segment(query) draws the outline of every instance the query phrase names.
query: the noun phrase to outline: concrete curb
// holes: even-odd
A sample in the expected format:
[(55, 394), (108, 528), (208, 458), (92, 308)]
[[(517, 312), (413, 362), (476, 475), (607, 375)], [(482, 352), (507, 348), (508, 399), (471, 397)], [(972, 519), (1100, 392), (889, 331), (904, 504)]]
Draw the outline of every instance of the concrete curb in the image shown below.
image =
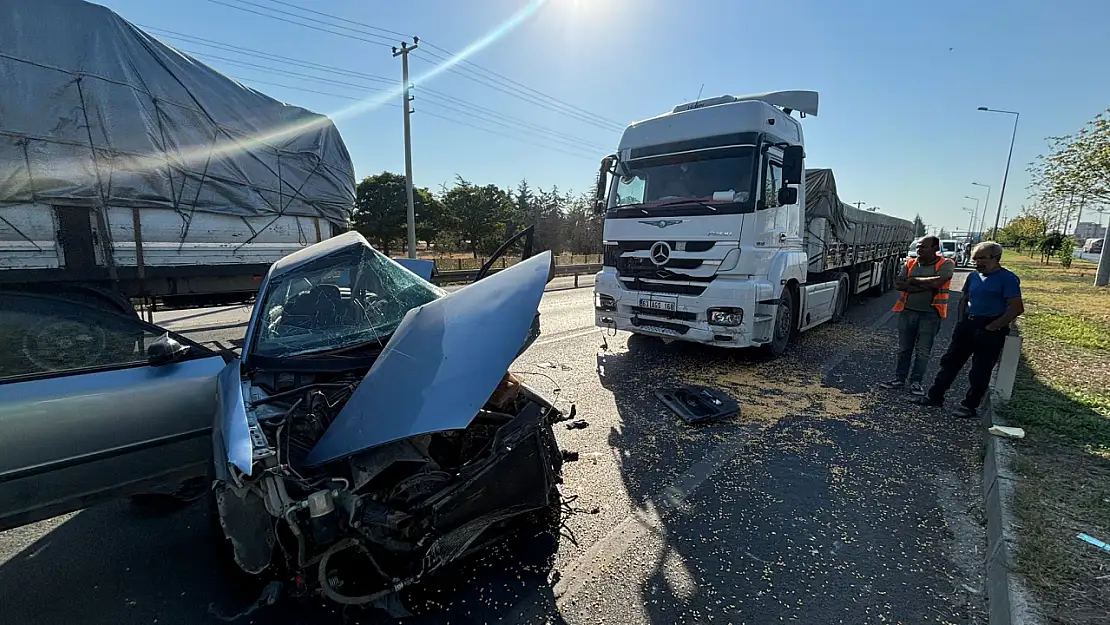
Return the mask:
[(993, 389), (986, 399), (982, 418), (985, 450), (983, 473), (983, 486), (984, 506), (987, 526), (986, 590), (988, 602), (988, 625), (1031, 625), (1038, 622), (1015, 570), (1013, 555), (1017, 545), (1011, 508), (1017, 478), (1009, 469), (1014, 451), (1011, 441), (990, 434), (987, 430), (991, 425), (1006, 425), (994, 408), (1000, 402)]

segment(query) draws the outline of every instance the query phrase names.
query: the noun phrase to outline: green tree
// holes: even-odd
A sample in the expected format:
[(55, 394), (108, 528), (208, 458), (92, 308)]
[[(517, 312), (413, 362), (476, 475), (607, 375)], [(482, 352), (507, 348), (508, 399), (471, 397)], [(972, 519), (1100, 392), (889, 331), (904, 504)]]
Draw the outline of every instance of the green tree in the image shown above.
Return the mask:
[(456, 185), (445, 193), (442, 200), (446, 210), (455, 220), (457, 232), (466, 243), (467, 247), (476, 258), (479, 252), (491, 252), (502, 242), (506, 223), (512, 217), (513, 203), (508, 193), (495, 185), (477, 186), (460, 176), (456, 176)]
[[(352, 219), (354, 227), (385, 254), (390, 255), (395, 242), (407, 240), (407, 197), (405, 176), (383, 170), (381, 174), (365, 177), (356, 187), (356, 201)], [(445, 224), (447, 217), (442, 204), (425, 188), (414, 188), (414, 207), (417, 215), (416, 222), (418, 239), (432, 241)]]
[(926, 232), (926, 226), (922, 219), (919, 214), (915, 215), (914, 222), (914, 237), (916, 238), (925, 236)]

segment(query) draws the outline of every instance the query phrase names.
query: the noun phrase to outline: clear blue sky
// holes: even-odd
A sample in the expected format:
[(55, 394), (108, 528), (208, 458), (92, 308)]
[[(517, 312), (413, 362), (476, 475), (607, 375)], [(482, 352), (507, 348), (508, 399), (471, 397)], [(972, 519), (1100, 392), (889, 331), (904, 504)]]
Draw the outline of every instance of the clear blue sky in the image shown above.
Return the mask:
[[(435, 188), (459, 174), (476, 182), (513, 186), (524, 177), (534, 186), (584, 190), (593, 182), (599, 158), (616, 146), (622, 124), (656, 115), (695, 97), (809, 88), (821, 92), (821, 115), (805, 119), (808, 165), (834, 168), (843, 200), (881, 206), (888, 213), (950, 227), (965, 226), (971, 216), (960, 210), (986, 191), (971, 182), (991, 185), (991, 218), (1002, 180), (1013, 116), (976, 112), (978, 105), (1022, 112), (1005, 205), (1010, 216), (1027, 200), (1025, 166), (1046, 147), (1045, 136), (1070, 133), (1110, 104), (1110, 82), (1100, 77), (1101, 62), (1110, 56), (1110, 2), (1025, 0), (902, 2), (883, 0), (802, 0), (788, 3), (739, 0), (550, 0), (513, 28), (502, 27), (528, 0), (283, 0), (289, 4), (416, 36), (454, 54), (492, 33), (491, 43), (468, 58), (482, 69), (462, 65), (455, 68), (478, 82), (449, 71), (418, 81), (412, 124), (415, 184)], [(135, 23), (347, 70), (346, 74), (289, 65), (152, 33), (180, 49), (233, 59), (237, 64), (207, 56), (201, 60), (279, 99), (328, 114), (350, 107), (358, 99), (383, 97), (359, 87), (392, 89), (396, 86), (350, 72), (399, 81), (401, 66), (385, 46), (298, 26), (226, 6), (231, 5), (327, 29), (322, 24), (276, 12), (283, 11), (322, 21), (333, 21), (265, 0), (100, 0)], [(360, 176), (404, 169), (400, 97), (336, 119)], [(433, 70), (437, 49), (423, 44), (410, 63), (414, 79)], [(338, 21), (340, 32), (382, 43), (382, 32)], [(487, 73), (488, 69), (536, 91), (532, 93)], [(432, 116), (448, 117), (501, 134), (494, 134)], [(316, 76), (332, 83), (308, 80), (291, 72)]]

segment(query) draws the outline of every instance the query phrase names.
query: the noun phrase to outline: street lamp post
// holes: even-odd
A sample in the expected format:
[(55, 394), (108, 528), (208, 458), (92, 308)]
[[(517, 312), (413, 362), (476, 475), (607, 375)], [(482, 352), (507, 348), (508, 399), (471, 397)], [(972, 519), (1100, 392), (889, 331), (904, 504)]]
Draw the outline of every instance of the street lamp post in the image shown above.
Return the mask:
[[(966, 212), (971, 213), (971, 218), (969, 222), (969, 228), (968, 232), (970, 237), (971, 228), (973, 228), (976, 220), (977, 213), (977, 209), (973, 211), (972, 209), (965, 207), (960, 207)], [(975, 199), (974, 197), (969, 199)]]
[(1005, 171), (996, 212), (996, 218), (994, 226), (994, 232), (997, 233), (1001, 214), (1005, 190), (1009, 172), (1014, 144), (1016, 137), (1016, 132), (1020, 115), (1018, 112), (992, 109), (980, 106), (977, 110), (982, 111), (1009, 114), (1013, 114), (1015, 118), (1010, 147)]
[(972, 230), (977, 219), (979, 213), (980, 201), (979, 199), (971, 196), (965, 196), (965, 199), (973, 199), (976, 203), (974, 211), (972, 217), (972, 221), (969, 226), (968, 233), (968, 238), (970, 239), (972, 234)]
[[(985, 226), (985, 220), (989, 203), (989, 197), (991, 189), (991, 186), (975, 182), (970, 183), (975, 186), (985, 187), (987, 189), (986, 196), (983, 202), (983, 207), (984, 209), (980, 218), (980, 233), (981, 237), (984, 236)], [(997, 238), (997, 234), (995, 234), (995, 238)]]

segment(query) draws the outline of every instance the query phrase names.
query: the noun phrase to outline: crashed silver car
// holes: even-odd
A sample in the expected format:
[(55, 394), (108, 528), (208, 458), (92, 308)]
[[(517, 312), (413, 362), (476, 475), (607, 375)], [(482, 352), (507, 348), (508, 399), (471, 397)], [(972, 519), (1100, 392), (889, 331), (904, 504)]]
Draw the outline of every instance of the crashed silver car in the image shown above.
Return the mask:
[(358, 233), (348, 233), (311, 246), (276, 263), (264, 280), (246, 333), (241, 359), (231, 360), (219, 375), (217, 416), (213, 428), (213, 502), (225, 546), (242, 572), (284, 582), (293, 593), (322, 596), (342, 604), (372, 604), (454, 561), (502, 539), (513, 522), (549, 519), (558, 508), (562, 459), (551, 428), (562, 413), (508, 372), (509, 366), (538, 334), (538, 305), (551, 271), (551, 253), (542, 253), (449, 295), (376, 251)]

